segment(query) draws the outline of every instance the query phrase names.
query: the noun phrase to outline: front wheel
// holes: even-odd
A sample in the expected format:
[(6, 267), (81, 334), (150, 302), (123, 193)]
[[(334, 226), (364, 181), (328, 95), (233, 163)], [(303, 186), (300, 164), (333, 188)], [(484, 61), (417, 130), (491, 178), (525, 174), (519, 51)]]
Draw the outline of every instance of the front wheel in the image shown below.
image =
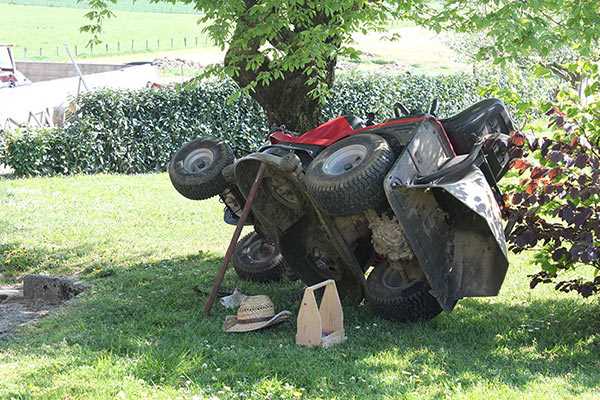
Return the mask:
[(227, 185), (225, 178), (222, 173), (223, 169), (234, 162), (234, 155), (229, 145), (222, 141), (210, 138), (198, 138), (186, 144), (179, 150), (174, 155), (168, 169), (170, 179), (175, 189), (186, 198), (193, 200), (204, 200), (223, 192)]
[(441, 313), (442, 309), (438, 302), (429, 292), (430, 288), (428, 282), (421, 280), (406, 281), (401, 270), (395, 267), (382, 263), (372, 270), (367, 279), (366, 301), (369, 307), (375, 314), (385, 319), (402, 322), (412, 322), (429, 320)]

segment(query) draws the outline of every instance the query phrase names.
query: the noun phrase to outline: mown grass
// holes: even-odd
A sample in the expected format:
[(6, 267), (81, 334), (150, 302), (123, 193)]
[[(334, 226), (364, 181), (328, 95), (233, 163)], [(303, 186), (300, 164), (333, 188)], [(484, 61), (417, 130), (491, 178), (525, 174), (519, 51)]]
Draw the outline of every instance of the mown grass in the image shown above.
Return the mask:
[[(113, 10), (123, 11), (144, 12), (171, 13), (197, 13), (191, 3), (153, 2), (149, 0), (133, 0), (123, 1), (116, 2), (111, 6)], [(54, 7), (60, 7), (84, 9), (89, 8), (89, 4), (87, 1), (67, 0), (0, 0), (0, 3), (35, 6)]]
[[(200, 312), (206, 296), (193, 289), (208, 290), (232, 230), (221, 222), (221, 206), (217, 201), (193, 202), (182, 199), (172, 190), (165, 174), (134, 176), (88, 176), (0, 181), (0, 263), (6, 283), (27, 272), (77, 273), (94, 286), (59, 311), (36, 324), (21, 329), (17, 336), (0, 344), (0, 398), (101, 399), (175, 398), (314, 399), (441, 399), (557, 399), (570, 398), (597, 399), (600, 395), (600, 308), (597, 301), (556, 294), (549, 286), (530, 291), (526, 275), (534, 271), (525, 256), (512, 257), (512, 265), (499, 298), (462, 300), (453, 313), (446, 313), (427, 323), (403, 325), (383, 321), (369, 314), (364, 307), (344, 307), (348, 342), (328, 350), (298, 348), (294, 343), (295, 324), (247, 334), (224, 334), (220, 328), (227, 311), (218, 305), (209, 319)], [(240, 282), (231, 270), (224, 281), (227, 287), (239, 286), (246, 292), (270, 294), (278, 307), (297, 312), (299, 283), (262, 285)]]
[(73, 56), (77, 45), (77, 58), (104, 57), (117, 54), (125, 54), (148, 53), (189, 48), (207, 48), (212, 46), (207, 36), (202, 31), (202, 26), (198, 25), (199, 16), (191, 14), (165, 14), (141, 12), (115, 11), (116, 17), (104, 21), (102, 37), (103, 43), (92, 50), (86, 46), (91, 37), (88, 33), (80, 33), (80, 28), (89, 22), (83, 17), (87, 10), (72, 8), (31, 6), (8, 4), (0, 4), (0, 43), (10, 43), (16, 45), (15, 54), (17, 60), (31, 59), (36, 60), (68, 60), (63, 44), (68, 43)]

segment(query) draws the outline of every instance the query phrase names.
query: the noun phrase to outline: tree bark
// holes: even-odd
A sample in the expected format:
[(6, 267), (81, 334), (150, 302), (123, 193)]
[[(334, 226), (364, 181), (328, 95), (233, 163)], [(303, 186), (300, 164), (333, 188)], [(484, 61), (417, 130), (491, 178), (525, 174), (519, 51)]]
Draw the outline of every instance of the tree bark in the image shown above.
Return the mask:
[[(264, 109), (270, 126), (279, 126), (284, 125), (289, 131), (304, 132), (318, 125), (321, 118), (322, 106), (318, 99), (313, 98), (308, 94), (313, 88), (307, 84), (308, 77), (301, 71), (292, 71), (284, 74), (283, 78), (271, 81), (268, 86), (258, 85), (251, 95)], [(234, 79), (239, 86), (243, 87), (251, 83), (256, 77), (256, 72), (250, 71), (240, 68), (240, 73)], [(326, 80), (328, 85), (332, 84), (334, 79), (336, 60), (332, 60), (327, 64)]]

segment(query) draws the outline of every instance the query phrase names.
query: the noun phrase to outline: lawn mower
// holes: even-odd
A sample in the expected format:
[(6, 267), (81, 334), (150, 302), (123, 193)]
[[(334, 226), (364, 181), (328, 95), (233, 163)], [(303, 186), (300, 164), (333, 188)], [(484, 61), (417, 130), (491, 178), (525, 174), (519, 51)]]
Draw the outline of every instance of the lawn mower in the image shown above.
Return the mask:
[(260, 165), (264, 164), (264, 177), (252, 205), (248, 220), (255, 230), (239, 241), (233, 255), (233, 265), (241, 278), (259, 281), (300, 278), (307, 286), (333, 278), (343, 301), (358, 304), (365, 302), (375, 314), (387, 319), (405, 322), (431, 319), (443, 310), (451, 311), (460, 298), (497, 295), (509, 266), (501, 213), (502, 195), (496, 183), (505, 175), (510, 163), (509, 140), (514, 128), (508, 112), (501, 100), (486, 99), (447, 119), (436, 118), (438, 104), (435, 100), (427, 112), (411, 112), (399, 102), (394, 107), (394, 118), (375, 124), (372, 112), (366, 120), (351, 115), (339, 116), (301, 135), (280, 127), (270, 132), (267, 143), (254, 152), (237, 159), (228, 143), (215, 138), (198, 138), (184, 145), (173, 157), (169, 167), (169, 176), (176, 190), (188, 199), (201, 200), (219, 195), (225, 205), (225, 222), (236, 224)]

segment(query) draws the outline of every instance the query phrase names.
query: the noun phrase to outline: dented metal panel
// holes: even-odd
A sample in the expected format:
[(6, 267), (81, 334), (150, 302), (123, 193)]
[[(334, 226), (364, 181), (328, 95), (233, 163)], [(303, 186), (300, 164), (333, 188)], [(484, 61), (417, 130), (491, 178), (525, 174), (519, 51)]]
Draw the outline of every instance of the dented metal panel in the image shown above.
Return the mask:
[(423, 130), (417, 134), (389, 172), (384, 185), (388, 201), (406, 233), (406, 237), (430, 284), (432, 293), (446, 311), (451, 309), (459, 298), (471, 296), (491, 296), (497, 294), (503, 281), (508, 266), (506, 245), (502, 227), (500, 211), (493, 194), (481, 170), (473, 165), (452, 176), (447, 176), (426, 184), (414, 184), (416, 178), (433, 172), (442, 165), (433, 166), (423, 154), (436, 154), (443, 157), (445, 150), (443, 142), (435, 138), (435, 132)]

